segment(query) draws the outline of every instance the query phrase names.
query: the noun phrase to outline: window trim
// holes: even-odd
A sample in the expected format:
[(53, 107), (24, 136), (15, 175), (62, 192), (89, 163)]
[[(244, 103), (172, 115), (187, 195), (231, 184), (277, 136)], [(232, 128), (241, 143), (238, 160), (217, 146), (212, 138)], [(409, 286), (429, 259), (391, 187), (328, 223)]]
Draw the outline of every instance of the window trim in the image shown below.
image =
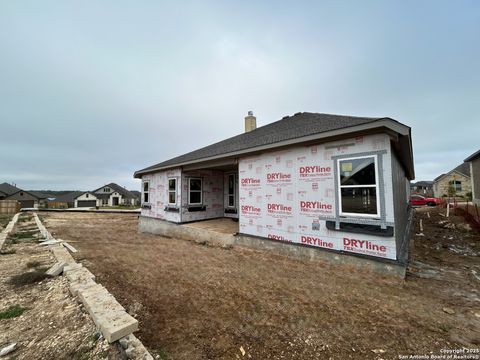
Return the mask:
[[(142, 182), (142, 204), (149, 204), (150, 202), (150, 195), (149, 197), (150, 189), (150, 180), (145, 180), (143, 181)], [(149, 195), (148, 196), (148, 201), (145, 201), (145, 194)], [(147, 184), (148, 190), (145, 191), (145, 184)]]
[[(168, 189), (168, 196), (167, 201), (168, 205), (177, 205), (177, 188), (178, 190), (177, 183), (177, 178), (175, 177), (170, 177), (167, 179)], [(174, 190), (170, 190), (170, 182), (171, 180), (175, 181), (175, 188)], [(170, 202), (170, 193), (174, 193), (174, 202)]]
[[(188, 178), (188, 205), (203, 205), (203, 178), (195, 177), (190, 177), (192, 178)], [(193, 180), (200, 180), (200, 190), (193, 190), (193, 192), (199, 192), (200, 194), (200, 202), (191, 203), (191, 192), (192, 194), (191, 185), (191, 181)]]
[[(233, 194), (230, 194), (229, 189), (230, 191), (229, 187), (227, 190), (227, 208), (231, 209), (235, 209), (236, 207), (236, 174), (234, 173), (229, 173), (231, 174), (227, 174), (227, 186), (228, 188), (229, 186), (230, 180), (230, 176), (234, 177), (233, 178)], [(229, 200), (230, 200), (230, 196), (233, 196), (233, 205), (230, 205)]]
[(462, 181), (454, 179), (454, 180), (449, 181), (449, 186), (450, 186), (456, 191), (454, 192), (462, 191)]
[[(373, 154), (371, 155), (355, 156), (344, 158), (340, 158), (336, 159), (337, 163), (338, 173), (338, 187), (337, 191), (339, 200), (338, 207), (339, 207), (338, 212), (339, 216), (343, 217), (364, 218), (379, 219), (381, 218), (380, 207), (379, 185), (378, 162), (378, 154)], [(341, 167), (340, 162), (344, 161), (362, 159), (367, 158), (374, 158), (375, 180), (375, 185), (341, 185)], [(342, 199), (341, 192), (342, 188), (363, 188), (368, 187), (375, 188), (376, 192), (376, 214), (352, 213), (347, 212), (343, 212), (342, 203)]]

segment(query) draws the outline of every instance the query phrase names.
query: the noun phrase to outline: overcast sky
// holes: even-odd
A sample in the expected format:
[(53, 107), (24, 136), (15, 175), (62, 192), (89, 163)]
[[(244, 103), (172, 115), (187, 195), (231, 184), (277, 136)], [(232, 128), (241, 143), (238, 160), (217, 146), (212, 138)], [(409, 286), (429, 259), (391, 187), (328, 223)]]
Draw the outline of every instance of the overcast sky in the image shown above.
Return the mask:
[(412, 127), (417, 180), (429, 180), (461, 163), (467, 156), (480, 148), (480, 1), (117, 1), (0, 1), (0, 181), (14, 182), (23, 189), (93, 189), (111, 181), (131, 189), (139, 189), (139, 181), (133, 179), (133, 171), (243, 132), (246, 111), (253, 110), (259, 127), (300, 111), (369, 116), (389, 116)]

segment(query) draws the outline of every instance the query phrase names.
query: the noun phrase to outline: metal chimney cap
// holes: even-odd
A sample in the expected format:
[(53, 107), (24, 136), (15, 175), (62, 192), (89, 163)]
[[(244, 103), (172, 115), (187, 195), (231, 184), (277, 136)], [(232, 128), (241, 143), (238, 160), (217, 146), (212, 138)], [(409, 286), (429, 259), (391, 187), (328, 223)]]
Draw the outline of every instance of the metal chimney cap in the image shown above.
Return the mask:
[(248, 111), (248, 116), (253, 116), (253, 111)]

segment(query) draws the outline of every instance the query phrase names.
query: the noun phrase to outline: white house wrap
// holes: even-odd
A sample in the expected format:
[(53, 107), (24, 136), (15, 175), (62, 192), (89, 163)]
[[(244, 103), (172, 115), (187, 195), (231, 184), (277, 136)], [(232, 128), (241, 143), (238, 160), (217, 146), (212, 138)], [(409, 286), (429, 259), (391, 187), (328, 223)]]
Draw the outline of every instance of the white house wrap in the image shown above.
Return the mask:
[[(303, 246), (387, 261), (406, 267), (411, 215), (408, 199), (409, 180), (414, 178), (410, 128), (390, 118), (360, 118), (321, 114), (299, 113), (290, 117), (136, 172), (134, 176), (142, 179), (142, 218), (165, 220), (175, 223), (181, 223), (223, 217), (237, 218), (239, 222), (238, 232), (244, 236)], [(151, 231), (143, 226), (141, 220), (140, 231)]]

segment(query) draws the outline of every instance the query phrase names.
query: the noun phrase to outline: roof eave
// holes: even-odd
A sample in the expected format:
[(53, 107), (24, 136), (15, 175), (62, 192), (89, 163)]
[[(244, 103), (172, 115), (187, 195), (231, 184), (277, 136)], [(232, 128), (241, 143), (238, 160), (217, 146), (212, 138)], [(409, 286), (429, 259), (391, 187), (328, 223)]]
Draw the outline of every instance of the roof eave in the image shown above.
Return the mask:
[(223, 158), (234, 157), (273, 149), (317, 140), (322, 140), (341, 136), (345, 137), (350, 134), (354, 137), (354, 134), (364, 131), (376, 129), (388, 129), (400, 135), (408, 137), (410, 160), (410, 166), (407, 166), (409, 174), (409, 178), (414, 179), (412, 143), (411, 140), (411, 128), (389, 118), (385, 118), (380, 120), (372, 122), (324, 132), (287, 140), (271, 144), (253, 147), (242, 150), (194, 160), (182, 162), (154, 168), (147, 168), (134, 172), (134, 178), (141, 178), (142, 175), (148, 174), (192, 164), (211, 161)]
[(469, 162), (479, 157), (480, 157), (480, 150), (476, 152), (471, 155), (464, 160), (464, 162)]

